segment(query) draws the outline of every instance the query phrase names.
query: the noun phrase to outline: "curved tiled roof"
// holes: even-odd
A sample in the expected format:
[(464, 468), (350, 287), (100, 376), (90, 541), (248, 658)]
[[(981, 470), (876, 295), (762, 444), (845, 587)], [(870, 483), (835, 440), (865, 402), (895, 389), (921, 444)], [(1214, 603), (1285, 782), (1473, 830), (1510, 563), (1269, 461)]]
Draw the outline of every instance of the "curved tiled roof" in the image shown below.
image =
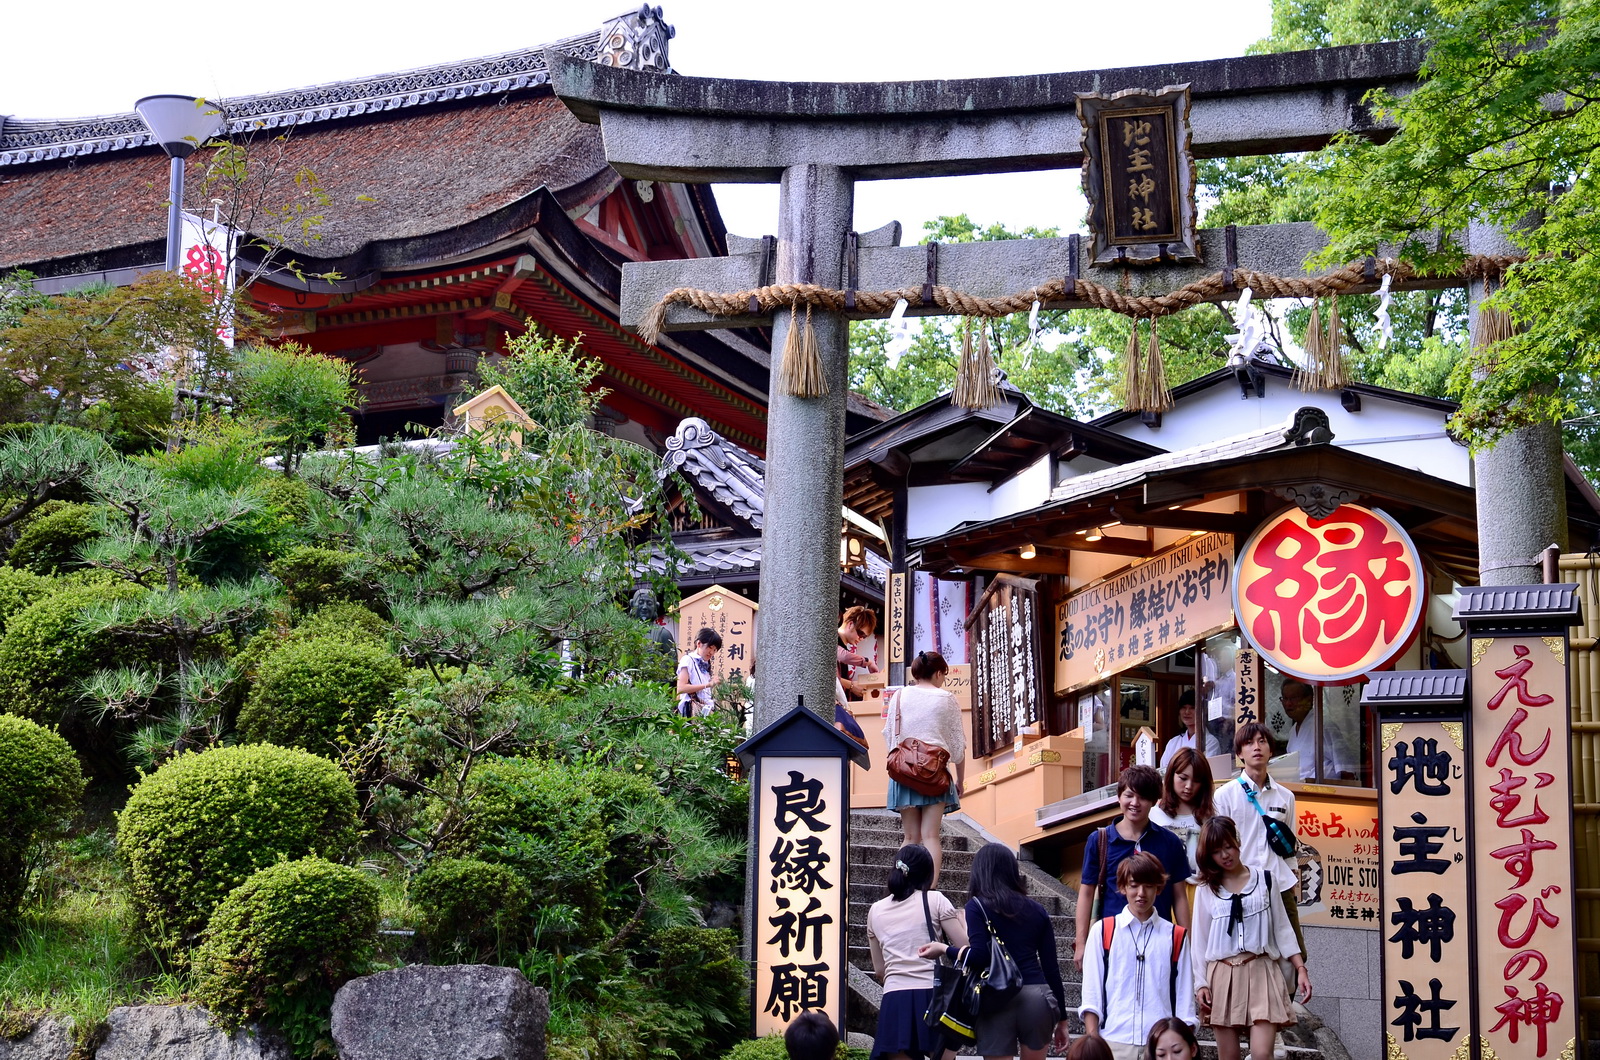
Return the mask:
[[(308, 124), (490, 94), (498, 94), (549, 82), (544, 53), (548, 46), (589, 61), (600, 55), (602, 29), (552, 43), (490, 56), (347, 81), (316, 85), (217, 101), (228, 120), (228, 134)], [(0, 116), (0, 166), (53, 160), (156, 145), (138, 113), (127, 113), (68, 119), (31, 120)]]

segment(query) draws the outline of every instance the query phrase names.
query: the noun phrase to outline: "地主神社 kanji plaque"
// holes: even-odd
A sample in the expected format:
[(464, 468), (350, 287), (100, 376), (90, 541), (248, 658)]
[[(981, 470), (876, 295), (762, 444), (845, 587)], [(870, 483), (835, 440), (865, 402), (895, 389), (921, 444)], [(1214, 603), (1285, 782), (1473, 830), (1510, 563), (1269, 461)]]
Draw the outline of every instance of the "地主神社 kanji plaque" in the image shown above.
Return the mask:
[(1462, 720), (1427, 720), (1383, 723), (1379, 759), (1379, 811), (1385, 852), (1382, 887), (1383, 973), (1387, 1055), (1405, 1060), (1447, 1060), (1471, 1037), (1472, 993), (1468, 883), (1467, 761)]
[(1083, 185), (1090, 204), (1089, 218), (1093, 241), (1090, 262), (1095, 266), (1198, 262), (1194, 200), (1194, 168), (1189, 121), (1189, 85), (1154, 90), (1130, 89), (1108, 95), (1077, 93), (1078, 114), (1083, 124), (1084, 150)]
[(1254, 532), (1237, 555), (1233, 606), (1241, 632), (1268, 664), (1303, 681), (1332, 682), (1347, 680), (1382, 667), (1404, 647), (1414, 632), (1424, 601), (1423, 569), (1419, 553), (1403, 527), (1381, 511), (1345, 503), (1321, 519), (1295, 506), (1273, 517)]

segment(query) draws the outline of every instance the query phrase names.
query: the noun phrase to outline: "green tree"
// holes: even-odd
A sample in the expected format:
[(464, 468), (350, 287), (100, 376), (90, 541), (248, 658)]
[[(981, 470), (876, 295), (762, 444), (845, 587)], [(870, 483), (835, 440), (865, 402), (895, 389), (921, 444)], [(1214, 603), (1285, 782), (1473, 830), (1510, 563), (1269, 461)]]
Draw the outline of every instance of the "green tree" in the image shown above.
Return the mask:
[(1517, 330), (1511, 338), (1473, 352), (1456, 367), (1452, 382), (1463, 403), (1455, 425), (1476, 444), (1491, 443), (1508, 430), (1590, 412), (1588, 378), (1600, 353), (1600, 263), (1593, 252), (1600, 235), (1595, 143), (1600, 141), (1600, 109), (1593, 89), (1594, 71), (1600, 67), (1600, 10), (1592, 4), (1498, 0), (1440, 0), (1423, 79), (1416, 90), (1400, 98), (1378, 93), (1369, 100), (1379, 115), (1396, 123), (1398, 134), (1384, 145), (1344, 139), (1329, 150), (1327, 164), (1313, 177), (1322, 200), (1318, 218), (1333, 236), (1328, 258), (1346, 257), (1381, 240), (1399, 241), (1405, 258), (1423, 269), (1454, 269), (1464, 256), (1463, 235), (1474, 221), (1507, 230), (1528, 259), (1508, 269), (1491, 305), (1509, 314)]
[(360, 403), (349, 363), (341, 359), (317, 354), (292, 342), (283, 346), (257, 346), (246, 349), (237, 358), (238, 412), (259, 421), (273, 444), (285, 475), (295, 475), (304, 455), (346, 418), (347, 409)]

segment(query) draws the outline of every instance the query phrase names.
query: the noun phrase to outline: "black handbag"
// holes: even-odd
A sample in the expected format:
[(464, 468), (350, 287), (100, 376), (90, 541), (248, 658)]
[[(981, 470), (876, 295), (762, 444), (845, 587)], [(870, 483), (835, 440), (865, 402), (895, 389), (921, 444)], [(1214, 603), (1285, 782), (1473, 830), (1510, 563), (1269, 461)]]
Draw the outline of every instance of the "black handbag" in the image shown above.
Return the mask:
[[(935, 981), (929, 1006), (923, 1017), (925, 1025), (944, 1036), (947, 1045), (958, 1051), (962, 1045), (975, 1041), (976, 1013), (968, 1010), (966, 1004), (965, 975), (961, 967), (942, 957), (934, 966)], [(930, 941), (939, 941), (934, 929), (926, 890), (923, 896), (925, 918)]]
[(980, 972), (969, 968), (965, 980), (970, 1011), (983, 1015), (993, 1014), (1001, 1009), (1022, 990), (1023, 977), (1019, 967), (996, 932), (986, 910), (978, 899), (974, 898), (979, 904), (990, 938), (990, 960), (987, 969)]
[(1288, 858), (1294, 856), (1297, 850), (1297, 842), (1293, 831), (1283, 822), (1268, 815), (1259, 802), (1256, 792), (1240, 777), (1238, 782), (1245, 791), (1249, 802), (1260, 816), (1265, 829), (1269, 849), (1280, 858)]

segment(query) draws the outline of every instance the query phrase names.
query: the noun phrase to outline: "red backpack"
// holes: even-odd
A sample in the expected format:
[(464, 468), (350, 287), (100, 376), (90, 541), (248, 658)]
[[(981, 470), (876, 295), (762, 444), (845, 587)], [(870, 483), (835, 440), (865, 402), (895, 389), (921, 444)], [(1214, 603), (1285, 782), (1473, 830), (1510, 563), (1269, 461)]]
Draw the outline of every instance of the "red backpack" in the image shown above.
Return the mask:
[[(1180, 925), (1174, 924), (1172, 938), (1172, 961), (1169, 978), (1171, 1013), (1176, 1016), (1176, 984), (1179, 962), (1187, 929)], [(1103, 957), (1102, 968), (1102, 1000), (1105, 1005), (1106, 991), (1106, 983), (1109, 967), (1110, 954), (1115, 926), (1115, 917), (1106, 917), (1101, 920)]]

